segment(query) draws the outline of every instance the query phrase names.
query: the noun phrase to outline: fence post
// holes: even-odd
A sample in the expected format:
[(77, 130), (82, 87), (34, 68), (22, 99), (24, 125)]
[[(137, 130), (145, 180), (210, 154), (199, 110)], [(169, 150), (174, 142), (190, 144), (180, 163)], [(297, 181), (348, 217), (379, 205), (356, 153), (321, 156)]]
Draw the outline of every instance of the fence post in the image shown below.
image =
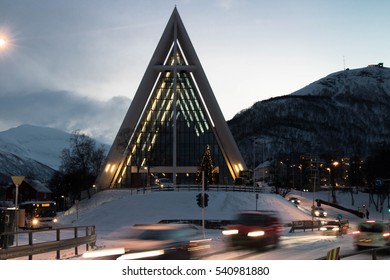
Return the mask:
[[(33, 243), (32, 233), (31, 230), (28, 234), (29, 244), (30, 246), (34, 244)], [(29, 260), (32, 260), (32, 255), (29, 255)]]
[[(78, 227), (75, 227), (74, 230), (74, 238), (76, 239), (78, 236)], [(78, 248), (76, 244), (75, 249), (75, 255), (78, 255)]]
[[(89, 226), (86, 226), (86, 236), (89, 236)], [(90, 250), (89, 249), (89, 243), (86, 243), (86, 251)]]
[[(56, 229), (56, 241), (60, 241), (60, 229)], [(60, 259), (60, 250), (57, 250), (56, 253), (56, 259)]]

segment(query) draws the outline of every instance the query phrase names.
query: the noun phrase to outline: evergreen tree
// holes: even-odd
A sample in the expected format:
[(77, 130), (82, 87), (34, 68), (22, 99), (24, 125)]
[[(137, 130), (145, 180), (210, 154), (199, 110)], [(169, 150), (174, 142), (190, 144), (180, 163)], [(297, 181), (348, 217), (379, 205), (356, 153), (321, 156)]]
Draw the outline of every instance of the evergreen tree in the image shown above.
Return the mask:
[(214, 182), (214, 169), (212, 157), (210, 147), (208, 144), (206, 147), (196, 174), (196, 183), (201, 184), (202, 182), (202, 171), (204, 171), (205, 175), (205, 183), (208, 184), (213, 184)]

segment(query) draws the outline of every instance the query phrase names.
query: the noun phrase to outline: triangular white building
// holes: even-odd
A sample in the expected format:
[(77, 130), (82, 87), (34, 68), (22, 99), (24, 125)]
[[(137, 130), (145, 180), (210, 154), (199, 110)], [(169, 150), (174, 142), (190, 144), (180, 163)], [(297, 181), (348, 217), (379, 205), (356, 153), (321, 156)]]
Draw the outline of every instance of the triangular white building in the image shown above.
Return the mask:
[(207, 78), (177, 10), (175, 7), (149, 64), (106, 159), (105, 166), (97, 180), (96, 185), (99, 189), (118, 187), (137, 187), (152, 184), (152, 177), (166, 177), (171, 179), (174, 184), (195, 184), (195, 176), (207, 146), (211, 149), (214, 183), (225, 184), (232, 182), (246, 166), (239, 150), (220, 109)]

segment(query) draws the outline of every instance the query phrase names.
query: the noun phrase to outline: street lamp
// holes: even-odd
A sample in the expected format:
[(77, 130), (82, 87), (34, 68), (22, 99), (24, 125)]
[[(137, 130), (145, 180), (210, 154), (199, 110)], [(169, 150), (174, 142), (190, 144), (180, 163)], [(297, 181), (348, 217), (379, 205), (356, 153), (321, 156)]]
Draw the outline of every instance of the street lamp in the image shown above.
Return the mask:
[(60, 197), (63, 198), (63, 212), (65, 212), (65, 196), (63, 195)]

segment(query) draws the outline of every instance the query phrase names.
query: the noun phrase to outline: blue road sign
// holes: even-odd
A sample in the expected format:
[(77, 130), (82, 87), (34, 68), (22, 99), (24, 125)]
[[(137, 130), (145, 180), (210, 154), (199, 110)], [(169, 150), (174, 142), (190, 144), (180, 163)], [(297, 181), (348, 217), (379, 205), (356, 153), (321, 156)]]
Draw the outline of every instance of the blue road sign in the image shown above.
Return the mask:
[(376, 178), (374, 182), (374, 183), (376, 187), (380, 187), (384, 185), (384, 182), (382, 178)]

